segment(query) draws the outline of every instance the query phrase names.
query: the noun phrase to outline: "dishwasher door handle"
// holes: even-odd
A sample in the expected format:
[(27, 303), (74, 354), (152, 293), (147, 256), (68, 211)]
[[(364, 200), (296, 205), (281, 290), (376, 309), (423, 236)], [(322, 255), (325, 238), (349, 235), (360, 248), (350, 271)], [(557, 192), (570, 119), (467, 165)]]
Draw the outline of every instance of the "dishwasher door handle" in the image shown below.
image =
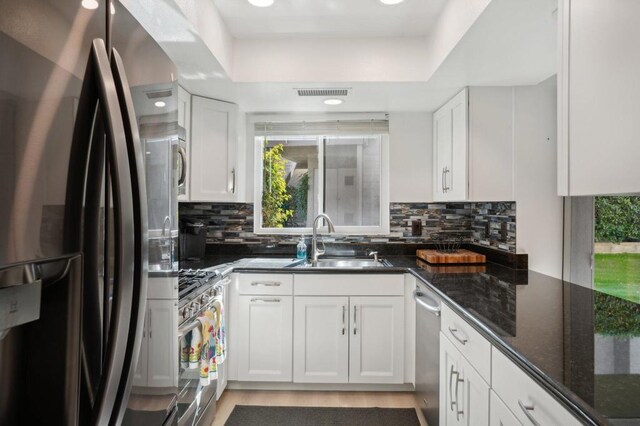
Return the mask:
[[(440, 316), (441, 310), (440, 306), (437, 301), (436, 301), (431, 298), (426, 294), (417, 289), (413, 292), (413, 296), (417, 304), (418, 304), (424, 308), (428, 311), (436, 315), (436, 316)], [(434, 304), (427, 303), (424, 299), (430, 300)]]

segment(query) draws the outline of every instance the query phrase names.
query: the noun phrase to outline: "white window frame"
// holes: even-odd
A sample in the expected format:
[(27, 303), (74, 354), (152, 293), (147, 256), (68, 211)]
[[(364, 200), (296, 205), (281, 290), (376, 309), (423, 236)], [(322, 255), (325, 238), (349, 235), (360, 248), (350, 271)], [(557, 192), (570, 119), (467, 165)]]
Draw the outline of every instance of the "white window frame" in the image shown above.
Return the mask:
[[(390, 231), (389, 212), (389, 134), (380, 134), (380, 157), (381, 161), (380, 168), (380, 226), (335, 226), (335, 234), (356, 235), (388, 235)], [(254, 136), (254, 234), (296, 235), (312, 233), (312, 227), (294, 228), (262, 228), (262, 203), (263, 173), (262, 156), (265, 137), (259, 136)], [(336, 135), (310, 135), (318, 138), (318, 155), (319, 159), (318, 172), (320, 182), (324, 182), (324, 138), (336, 137)], [(317, 194), (318, 205), (323, 207), (324, 186)], [(324, 234), (328, 232), (327, 226), (322, 226), (317, 229)], [(370, 137), (371, 135), (363, 134), (362, 137)], [(279, 137), (274, 135), (273, 139)]]

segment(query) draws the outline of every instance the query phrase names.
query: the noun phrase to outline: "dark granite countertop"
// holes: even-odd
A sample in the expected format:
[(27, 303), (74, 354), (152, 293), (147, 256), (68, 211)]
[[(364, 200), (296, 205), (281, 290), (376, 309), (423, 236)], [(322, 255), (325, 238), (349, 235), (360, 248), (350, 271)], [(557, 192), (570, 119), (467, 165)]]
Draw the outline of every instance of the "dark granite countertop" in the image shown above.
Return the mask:
[[(475, 266), (455, 266), (433, 267), (412, 256), (384, 256), (394, 266), (386, 272), (410, 272), (442, 296), (444, 301), (558, 399), (588, 424), (640, 424), (640, 305), (529, 270), (517, 270), (491, 263)], [(208, 267), (249, 257), (245, 255), (210, 256), (197, 263), (182, 263), (182, 267)], [(317, 269), (270, 268), (258, 270), (298, 273), (306, 271), (316, 273), (325, 271)], [(333, 272), (368, 273), (380, 271), (379, 267), (366, 269)], [(259, 271), (239, 265), (238, 271)]]

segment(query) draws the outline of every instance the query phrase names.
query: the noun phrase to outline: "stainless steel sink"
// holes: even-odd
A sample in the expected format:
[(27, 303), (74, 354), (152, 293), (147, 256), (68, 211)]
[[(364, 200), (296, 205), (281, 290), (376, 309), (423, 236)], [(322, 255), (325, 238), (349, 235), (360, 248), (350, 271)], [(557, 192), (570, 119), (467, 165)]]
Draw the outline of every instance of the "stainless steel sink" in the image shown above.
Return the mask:
[(317, 261), (317, 263), (308, 262), (293, 266), (297, 268), (322, 268), (345, 269), (358, 269), (369, 268), (388, 267), (392, 265), (383, 260), (376, 261), (372, 259), (344, 258), (322, 258)]

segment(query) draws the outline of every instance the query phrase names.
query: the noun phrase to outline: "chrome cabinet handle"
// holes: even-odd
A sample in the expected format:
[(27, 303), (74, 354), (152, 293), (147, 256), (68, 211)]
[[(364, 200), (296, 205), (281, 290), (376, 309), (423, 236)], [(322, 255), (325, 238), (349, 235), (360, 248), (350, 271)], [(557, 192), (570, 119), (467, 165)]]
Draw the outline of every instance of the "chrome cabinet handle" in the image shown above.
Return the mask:
[(531, 405), (527, 406), (522, 401), (518, 399), (518, 404), (524, 413), (527, 418), (534, 426), (538, 426), (540, 425), (535, 418), (531, 412), (534, 411), (535, 406)]
[(252, 297), (251, 302), (255, 302), (274, 303), (278, 303), (282, 300), (279, 298), (253, 298)]
[(464, 414), (464, 410), (460, 410), (460, 405), (458, 402), (458, 394), (459, 384), (465, 380), (461, 379), (460, 376), (459, 372), (456, 372), (456, 377), (457, 375), (456, 382), (455, 392), (456, 404), (456, 418), (459, 422), (459, 417)]
[(354, 321), (353, 334), (356, 335), (357, 331), (357, 307), (358, 306), (354, 305)]
[(342, 335), (345, 335), (346, 329), (345, 325), (346, 321), (345, 322), (346, 312), (346, 307), (344, 304), (342, 307)]
[(453, 411), (453, 408), (456, 403), (454, 400), (452, 392), (453, 386), (452, 382), (453, 376), (454, 374), (458, 374), (454, 371), (453, 365), (451, 365), (449, 377), (449, 386), (450, 406), (450, 411)]
[(152, 311), (153, 310), (149, 309), (149, 337), (151, 340), (152, 336)]
[(281, 282), (274, 281), (272, 282), (265, 281), (263, 282), (257, 282), (257, 281), (251, 283), (251, 286), (258, 286), (275, 287), (279, 287), (281, 284)]
[(442, 192), (444, 193), (446, 192), (445, 187), (445, 168), (443, 167), (441, 175), (441, 182)]
[(459, 331), (456, 329), (452, 329), (450, 325), (448, 328), (452, 336), (463, 345), (465, 345), (468, 341), (468, 339), (463, 338), (459, 337), (456, 333)]
[(236, 191), (236, 172), (234, 167), (231, 172), (232, 176), (232, 186), (231, 191), (234, 195)]
[(428, 303), (422, 299), (423, 296), (428, 298), (428, 295), (427, 295), (419, 290), (416, 289), (413, 294), (413, 296), (416, 302), (417, 303), (424, 308), (430, 312), (431, 312), (437, 316), (440, 316), (440, 311), (441, 311), (440, 307), (436, 304), (437, 305), (432, 305)]

